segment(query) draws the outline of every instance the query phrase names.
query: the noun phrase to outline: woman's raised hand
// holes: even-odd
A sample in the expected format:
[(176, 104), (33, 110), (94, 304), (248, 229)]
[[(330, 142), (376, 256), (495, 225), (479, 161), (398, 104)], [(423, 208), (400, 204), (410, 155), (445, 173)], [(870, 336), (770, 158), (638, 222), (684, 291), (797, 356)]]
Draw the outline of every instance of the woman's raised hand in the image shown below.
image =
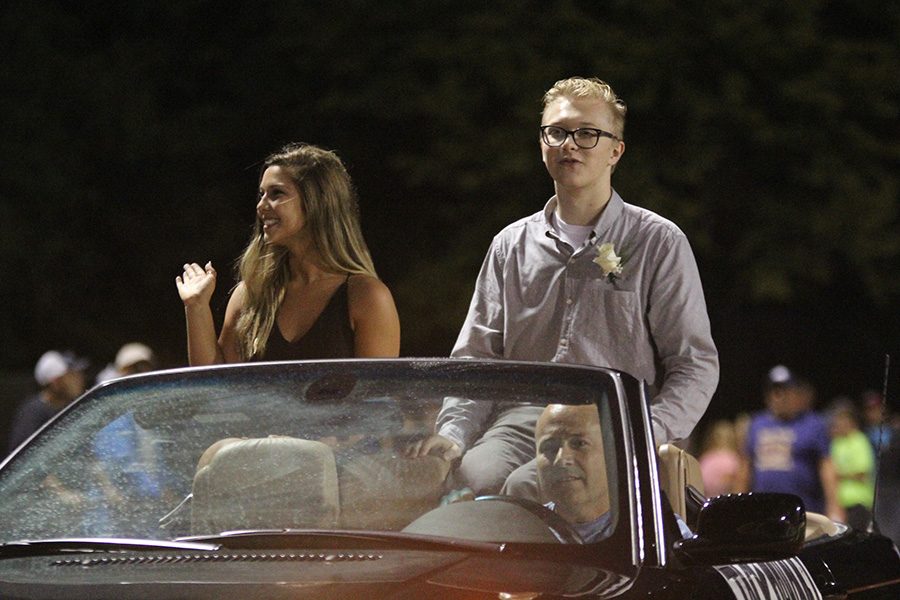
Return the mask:
[(216, 271), (209, 261), (202, 269), (197, 263), (184, 264), (182, 276), (176, 277), (176, 283), (179, 294), (185, 306), (200, 304), (209, 304), (215, 288), (216, 278)]

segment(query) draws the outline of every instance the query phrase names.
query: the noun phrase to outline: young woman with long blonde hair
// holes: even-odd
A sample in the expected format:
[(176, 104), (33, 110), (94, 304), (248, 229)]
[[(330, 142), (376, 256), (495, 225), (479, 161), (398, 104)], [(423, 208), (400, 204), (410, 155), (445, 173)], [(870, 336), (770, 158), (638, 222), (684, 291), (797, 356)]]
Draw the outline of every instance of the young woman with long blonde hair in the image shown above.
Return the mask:
[(185, 308), (189, 362), (192, 366), (247, 361), (358, 357), (398, 357), (400, 338), (399, 320), (391, 292), (377, 276), (360, 228), (357, 197), (349, 175), (336, 153), (306, 144), (291, 144), (265, 159), (260, 180), (254, 232), (238, 263), (239, 281), (229, 299), (221, 332), (217, 338), (210, 302), (216, 283), (216, 272), (212, 265), (185, 264), (176, 284)]

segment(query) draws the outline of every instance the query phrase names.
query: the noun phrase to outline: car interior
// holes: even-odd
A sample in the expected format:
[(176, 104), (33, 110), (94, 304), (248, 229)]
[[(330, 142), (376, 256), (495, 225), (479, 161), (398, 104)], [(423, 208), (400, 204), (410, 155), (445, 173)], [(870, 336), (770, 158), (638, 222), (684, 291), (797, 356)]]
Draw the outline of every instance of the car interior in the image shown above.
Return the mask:
[[(245, 439), (233, 438), (218, 441), (201, 457), (193, 483), (191, 509), (191, 530), (194, 535), (229, 530), (282, 527), (289, 528), (330, 528), (376, 530), (399, 530), (438, 505), (444, 493), (444, 484), (450, 464), (437, 457), (407, 459), (388, 452), (371, 454), (336, 451), (323, 442), (284, 436)], [(666, 493), (674, 512), (690, 525), (696, 521), (696, 516), (705, 499), (698, 460), (673, 444), (663, 444), (658, 451), (661, 489)]]
[(425, 512), (438, 505), (444, 492), (443, 486), (450, 464), (437, 457), (409, 459), (387, 452), (370, 453), (342, 452), (322, 442), (283, 436), (261, 438), (223, 440), (206, 464), (200, 464), (194, 478), (191, 508), (191, 529), (194, 534), (253, 528), (327, 528), (381, 530), (398, 530)]
[(190, 527), (192, 535), (255, 529), (333, 529), (395, 531), (421, 535), (454, 537), (476, 541), (514, 541), (526, 543), (581, 543), (579, 539), (555, 512), (534, 501), (508, 496), (480, 497), (477, 502), (442, 503), (450, 463), (438, 457), (407, 458), (388, 451), (371, 453), (341, 451), (319, 441), (283, 436), (271, 436), (266, 438), (222, 439), (211, 446), (199, 461), (192, 488)]
[[(672, 444), (662, 444), (658, 449), (658, 460), (661, 488), (666, 494), (674, 512), (678, 515), (692, 528), (696, 522), (697, 514), (707, 499), (698, 462), (696, 458), (684, 450)], [(806, 522), (805, 541), (807, 542), (827, 536), (833, 536), (841, 532), (842, 527), (823, 514), (806, 511)]]
[(706, 499), (700, 468), (697, 459), (684, 450), (672, 444), (665, 443), (659, 447), (657, 453), (661, 488), (668, 498), (673, 511), (685, 521), (689, 526), (693, 526), (701, 506)]

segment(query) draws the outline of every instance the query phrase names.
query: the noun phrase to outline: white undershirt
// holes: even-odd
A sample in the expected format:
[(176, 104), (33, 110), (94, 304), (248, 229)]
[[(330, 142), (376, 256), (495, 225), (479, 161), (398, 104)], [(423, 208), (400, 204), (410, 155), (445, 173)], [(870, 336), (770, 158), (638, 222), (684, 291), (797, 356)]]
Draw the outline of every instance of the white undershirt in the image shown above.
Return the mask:
[(553, 214), (553, 224), (559, 235), (560, 239), (568, 244), (575, 250), (577, 250), (584, 246), (590, 237), (592, 237), (594, 225), (574, 225), (567, 223), (555, 212)]

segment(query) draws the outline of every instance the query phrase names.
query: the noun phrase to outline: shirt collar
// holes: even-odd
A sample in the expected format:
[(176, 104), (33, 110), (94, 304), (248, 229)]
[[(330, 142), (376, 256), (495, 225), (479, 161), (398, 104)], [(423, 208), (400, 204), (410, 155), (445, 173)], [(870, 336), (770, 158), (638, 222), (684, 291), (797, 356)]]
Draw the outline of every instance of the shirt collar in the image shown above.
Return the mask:
[[(611, 514), (608, 510), (592, 521), (584, 523), (572, 523), (573, 527), (586, 543), (590, 543), (608, 535), (611, 531), (612, 521)], [(555, 502), (551, 501), (543, 505), (558, 514)]]
[[(592, 237), (595, 239), (607, 232), (615, 221), (618, 220), (624, 209), (624, 201), (618, 193), (613, 188), (611, 197), (594, 228)], [(557, 197), (553, 195), (546, 204), (543, 211), (542, 221), (546, 234), (551, 237), (558, 239), (559, 235), (553, 216), (558, 203)]]
[(603, 211), (599, 220), (594, 228), (594, 235), (599, 238), (607, 233), (615, 222), (618, 221), (624, 210), (624, 202), (620, 195), (613, 189), (611, 197), (607, 205)]

